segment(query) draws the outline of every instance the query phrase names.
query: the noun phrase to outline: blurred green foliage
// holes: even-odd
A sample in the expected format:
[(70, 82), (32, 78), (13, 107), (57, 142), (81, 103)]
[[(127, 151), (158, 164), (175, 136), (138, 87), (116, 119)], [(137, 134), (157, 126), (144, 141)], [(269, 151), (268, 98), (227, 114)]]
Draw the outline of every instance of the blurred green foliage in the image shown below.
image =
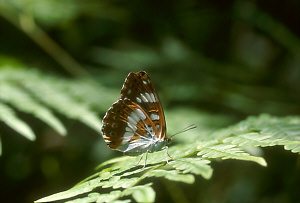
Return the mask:
[[(107, 148), (101, 138), (99, 124), (105, 112), (119, 96), (118, 92), (127, 74), (131, 71), (146, 70), (151, 77), (159, 93), (166, 115), (168, 134), (171, 134), (195, 122), (200, 127), (197, 135), (187, 133), (176, 137), (175, 143), (190, 142), (247, 117), (264, 113), (280, 116), (300, 114), (300, 5), (299, 1), (218, 1), (146, 1), (48, 0), (0, 0), (0, 116), (1, 120), (0, 127), (0, 152), (3, 151), (0, 159), (1, 189), (0, 202), (30, 202), (44, 196), (64, 190), (91, 174), (96, 165), (115, 156), (123, 155)], [(231, 161), (213, 162), (214, 173), (212, 179), (208, 181), (199, 177), (193, 185), (169, 184), (164, 181), (153, 183), (157, 202), (175, 201), (173, 193), (180, 194), (184, 193), (189, 198), (177, 200), (195, 202), (295, 202), (300, 200), (292, 191), (299, 191), (299, 156), (276, 147), (264, 149), (263, 154), (269, 165), (267, 169), (248, 163)], [(84, 119), (80, 113), (82, 109), (92, 115), (92, 119)], [(34, 143), (19, 135), (22, 134), (30, 139), (35, 139)], [(19, 122), (23, 123), (16, 126), (10, 126)], [(58, 134), (68, 134), (64, 138)]]

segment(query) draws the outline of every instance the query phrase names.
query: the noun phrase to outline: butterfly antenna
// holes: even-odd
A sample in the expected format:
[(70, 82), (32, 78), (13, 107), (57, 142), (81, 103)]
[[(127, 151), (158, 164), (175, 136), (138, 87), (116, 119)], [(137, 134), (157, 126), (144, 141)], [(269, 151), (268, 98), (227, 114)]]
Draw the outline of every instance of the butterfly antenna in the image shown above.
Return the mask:
[(199, 126), (197, 126), (194, 124), (191, 125), (186, 127), (172, 135), (169, 137), (171, 138), (178, 134), (185, 132), (189, 130), (191, 130), (198, 127)]

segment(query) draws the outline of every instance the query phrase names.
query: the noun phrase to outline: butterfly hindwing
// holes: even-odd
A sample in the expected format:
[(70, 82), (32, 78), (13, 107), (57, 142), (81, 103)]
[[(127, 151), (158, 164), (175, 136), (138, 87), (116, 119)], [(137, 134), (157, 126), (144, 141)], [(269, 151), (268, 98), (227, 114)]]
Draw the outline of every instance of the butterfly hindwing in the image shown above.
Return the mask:
[(146, 112), (139, 106), (137, 104), (126, 98), (121, 98), (116, 102), (112, 106), (107, 112), (103, 119), (103, 125), (102, 130), (103, 134), (103, 138), (110, 148), (119, 150), (129, 154), (138, 154), (146, 151), (153, 142), (153, 135), (155, 138), (158, 132), (150, 118)]

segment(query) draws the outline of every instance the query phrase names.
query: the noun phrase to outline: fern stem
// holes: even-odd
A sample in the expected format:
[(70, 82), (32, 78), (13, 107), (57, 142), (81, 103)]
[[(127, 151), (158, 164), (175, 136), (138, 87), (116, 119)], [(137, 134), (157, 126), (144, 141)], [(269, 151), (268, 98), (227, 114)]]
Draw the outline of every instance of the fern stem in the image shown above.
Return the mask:
[(33, 18), (26, 12), (22, 11), (21, 10), (19, 15), (14, 9), (13, 6), (10, 6), (6, 3), (2, 3), (0, 6), (0, 15), (16, 27), (25, 33), (37, 44), (48, 54), (66, 71), (71, 75), (76, 77), (81, 76), (89, 76), (89, 73), (67, 52), (60, 46), (45, 32), (35, 23)]

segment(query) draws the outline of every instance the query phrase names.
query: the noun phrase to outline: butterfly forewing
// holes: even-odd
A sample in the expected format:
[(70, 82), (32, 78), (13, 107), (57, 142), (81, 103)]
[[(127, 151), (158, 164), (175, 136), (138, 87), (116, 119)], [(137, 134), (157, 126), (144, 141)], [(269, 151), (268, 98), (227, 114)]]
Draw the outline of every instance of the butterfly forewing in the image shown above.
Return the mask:
[(103, 125), (102, 130), (104, 139), (110, 148), (119, 150), (131, 154), (137, 154), (145, 152), (148, 149), (152, 142), (152, 137), (157, 135), (158, 132), (150, 118), (145, 111), (136, 104), (129, 99), (125, 98), (120, 98), (107, 112), (103, 119)]
[(166, 130), (165, 119), (161, 104), (158, 95), (150, 78), (145, 71), (141, 71), (137, 73), (130, 72), (126, 79), (121, 90), (121, 98), (128, 98), (139, 106), (147, 113), (154, 125), (158, 132), (157, 137), (159, 139), (164, 139)]

